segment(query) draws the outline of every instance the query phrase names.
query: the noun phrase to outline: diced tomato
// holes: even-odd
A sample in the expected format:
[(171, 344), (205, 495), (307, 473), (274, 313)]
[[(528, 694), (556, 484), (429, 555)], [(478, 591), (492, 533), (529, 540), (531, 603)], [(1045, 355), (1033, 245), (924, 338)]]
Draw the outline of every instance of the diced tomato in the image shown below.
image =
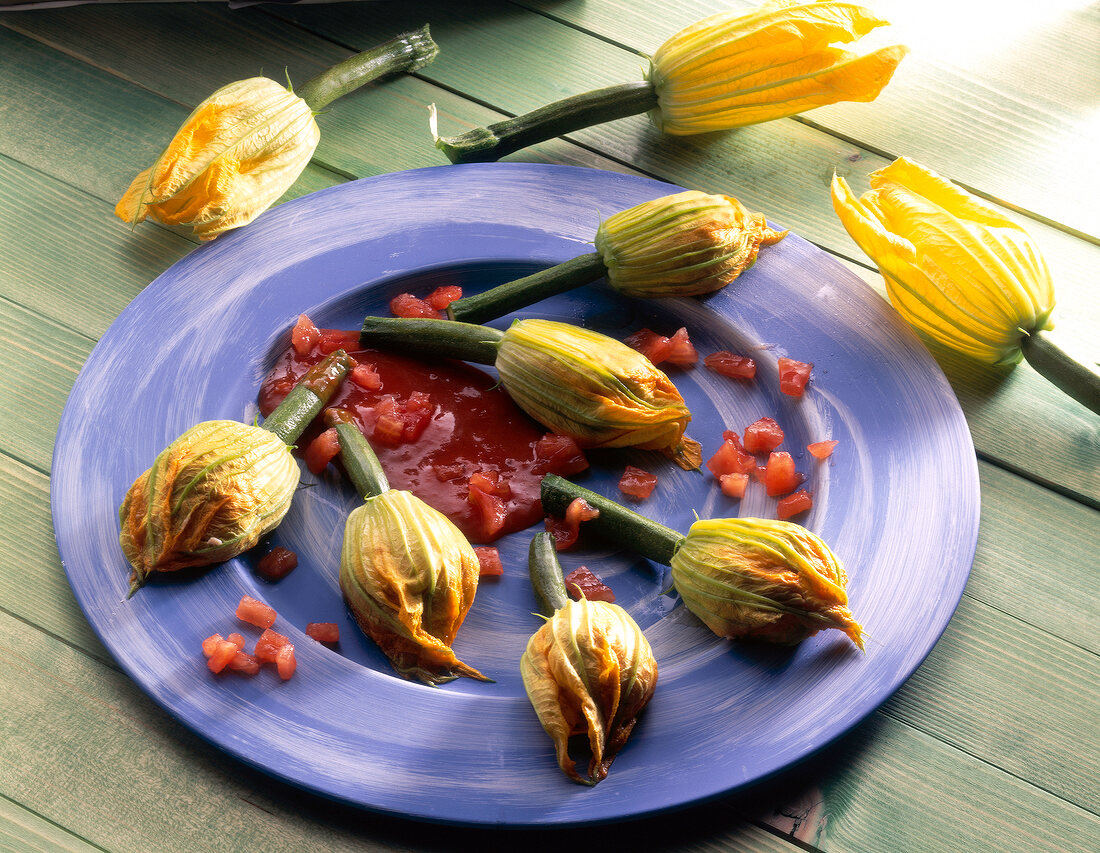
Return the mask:
[(465, 473), (465, 466), (461, 463), (452, 463), (454, 464), (438, 465), (433, 466), (433, 471), (438, 480), (445, 482), (453, 481), (464, 477)]
[(766, 483), (767, 465), (758, 465), (748, 472), (748, 473), (753, 479), (762, 484)]
[(305, 448), (303, 452), (303, 458), (309, 471), (315, 475), (319, 475), (339, 452), (340, 448), (337, 430), (333, 428), (329, 428), (317, 435)]
[(245, 639), (242, 634), (235, 632), (229, 634), (226, 638), (228, 641), (234, 643), (238, 650), (242, 650), (245, 645)]
[(243, 621), (261, 628), (268, 628), (275, 622), (277, 615), (275, 610), (268, 605), (245, 594), (241, 599), (235, 613), (237, 617)]
[(820, 460), (826, 459), (831, 455), (838, 443), (838, 440), (826, 440), (824, 441), (814, 442), (807, 445), (807, 450), (816, 458)]
[(421, 391), (414, 391), (404, 400), (399, 403), (393, 395), (384, 396), (375, 407), (376, 419), (371, 436), (372, 440), (384, 445), (394, 447), (404, 443), (412, 443), (418, 440), (430, 423), (434, 408), (429, 395)]
[(207, 664), (210, 671), (217, 673), (221, 672), (230, 662), (239, 651), (237, 647), (233, 642), (226, 640), (219, 640), (215, 645), (212, 654), (208, 657)]
[(507, 516), (507, 506), (504, 499), (494, 494), (483, 490), (473, 483), (472, 478), (469, 490), (468, 500), (474, 509), (476, 518), (476, 528), (470, 537), (476, 541), (490, 541), (496, 537), (503, 527)]
[(257, 573), (266, 580), (273, 582), (280, 580), (296, 568), (298, 564), (298, 559), (295, 552), (281, 546), (276, 546), (259, 560), (256, 567)]
[(727, 351), (719, 351), (704, 357), (703, 362), (707, 368), (727, 377), (742, 379), (754, 379), (756, 372), (756, 365), (754, 360), (748, 357), (734, 354)]
[(204, 639), (202, 643), (202, 648), (204, 656), (208, 658), (213, 655), (219, 643), (225, 640), (221, 634), (216, 633)]
[(713, 456), (707, 461), (706, 466), (715, 477), (720, 477), (724, 474), (743, 473), (750, 473), (756, 465), (756, 459), (742, 447), (736, 433), (726, 430), (723, 442)]
[(462, 288), (456, 285), (445, 285), (436, 288), (425, 300), (430, 307), (438, 311), (444, 311), (454, 301), (462, 297)]
[(512, 492), (507, 480), (501, 478), (500, 472), (492, 470), (476, 471), (469, 479), (470, 486), (475, 487), (504, 500), (511, 499)]
[(658, 334), (647, 328), (643, 328), (624, 339), (624, 343), (644, 355), (655, 365), (667, 359), (671, 348), (669, 338)]
[(275, 662), (280, 679), (286, 680), (290, 679), (293, 675), (296, 669), (296, 659), (294, 646), (288, 643), (278, 649), (275, 658)]
[(435, 309), (425, 300), (408, 293), (402, 293), (392, 299), (389, 304), (390, 311), (395, 317), (410, 318), (429, 318), (440, 319), (444, 317), (442, 311)]
[(348, 379), (357, 386), (366, 390), (377, 391), (382, 389), (382, 381), (374, 365), (357, 362), (348, 375)]
[(261, 665), (260, 661), (253, 655), (239, 650), (228, 663), (228, 669), (250, 676), (256, 675), (260, 671)]
[(254, 650), (255, 657), (262, 662), (274, 663), (278, 652), (282, 647), (290, 644), (287, 637), (270, 629), (266, 629), (257, 640)]
[(540, 473), (554, 473), (564, 477), (586, 470), (589, 466), (588, 460), (573, 437), (553, 433), (547, 433), (536, 441), (535, 449), (536, 457), (541, 463), (538, 469)]
[(721, 491), (727, 496), (733, 498), (742, 498), (746, 491), (750, 476), (746, 473), (731, 473), (721, 475), (719, 479)]
[(568, 593), (573, 599), (578, 600), (582, 597), (590, 601), (597, 601), (614, 602), (615, 596), (612, 590), (597, 576), (584, 565), (564, 576), (565, 585)]
[(576, 498), (568, 505), (564, 518), (559, 520), (549, 515), (545, 520), (545, 526), (554, 538), (556, 550), (564, 550), (574, 545), (579, 537), (580, 523), (599, 517), (599, 510), (591, 506), (582, 498)]
[(790, 396), (801, 397), (809, 379), (813, 365), (812, 364), (781, 357), (778, 361), (780, 388), (781, 392)]
[(353, 331), (330, 329), (323, 329), (321, 333), (318, 349), (326, 355), (341, 349), (348, 351), (359, 349), (359, 334)]
[(321, 335), (320, 331), (305, 314), (300, 314), (296, 323), (291, 332), (291, 342), (296, 355), (305, 356), (309, 354), (315, 345), (319, 342)]
[(779, 519), (784, 520), (796, 515), (807, 511), (812, 508), (813, 503), (811, 494), (804, 490), (800, 490), (780, 499), (777, 504), (776, 512)]
[(479, 578), (492, 577), (501, 577), (504, 573), (504, 568), (497, 548), (488, 546), (475, 546), (474, 550), (478, 557), (480, 568)]
[(618, 485), (621, 492), (628, 497), (640, 501), (649, 497), (657, 484), (657, 476), (635, 466), (627, 465)]
[(769, 453), (777, 448), (784, 441), (784, 431), (774, 419), (767, 417), (761, 417), (745, 429), (743, 446), (748, 453), (759, 454)]
[(666, 361), (677, 366), (686, 367), (696, 364), (698, 360), (698, 354), (693, 344), (690, 340), (686, 327), (682, 327), (669, 338), (669, 350)]
[(313, 639), (319, 642), (332, 644), (339, 642), (339, 624), (331, 622), (311, 622), (306, 625), (305, 633)]
[(801, 475), (796, 471), (794, 459), (789, 453), (781, 451), (774, 451), (769, 455), (764, 482), (767, 494), (772, 497), (787, 494), (795, 490), (802, 481)]

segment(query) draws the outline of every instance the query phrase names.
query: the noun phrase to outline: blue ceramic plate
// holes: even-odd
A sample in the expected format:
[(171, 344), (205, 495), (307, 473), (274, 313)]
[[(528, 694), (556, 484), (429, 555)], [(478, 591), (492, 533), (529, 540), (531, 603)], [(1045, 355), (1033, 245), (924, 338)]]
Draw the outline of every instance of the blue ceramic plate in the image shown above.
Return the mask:
[[(722, 377), (701, 366), (669, 372), (695, 413), (689, 432), (711, 456), (727, 428), (738, 430), (765, 414), (779, 421), (816, 504), (802, 522), (829, 542), (848, 568), (851, 606), (870, 638), (863, 654), (836, 630), (819, 634), (791, 650), (719, 641), (668, 594), (667, 570), (618, 551), (564, 553), (566, 570), (584, 563), (598, 571), (647, 633), (661, 667), (657, 693), (605, 782), (591, 790), (566, 780), (523, 692), (517, 661), (539, 622), (525, 571), (529, 530), (500, 541), (505, 578), (484, 583), (454, 646), (459, 657), (496, 679), (491, 685), (464, 679), (434, 689), (398, 679), (344, 611), (337, 580), (342, 521), (357, 499), (334, 473), (303, 490), (271, 542), (298, 552), (300, 568), (276, 585), (257, 580), (250, 554), (185, 579), (152, 582), (127, 601), (129, 568), (118, 547), (117, 506), (131, 483), (171, 440), (198, 421), (220, 417), (253, 421), (257, 389), (303, 311), (320, 326), (357, 329), (364, 314), (386, 313), (392, 295), (458, 282), (468, 293), (588, 252), (600, 217), (679, 189), (639, 177), (557, 166), (491, 164), (438, 167), (356, 181), (285, 204), (244, 229), (194, 251), (146, 288), (107, 331), (82, 370), (64, 412), (55, 450), (52, 503), (59, 551), (78, 601), (103, 641), (142, 689), (177, 718), (232, 755), (293, 784), (365, 808), (426, 820), (470, 824), (563, 825), (631, 818), (693, 803), (751, 784), (813, 753), (866, 718), (916, 669), (943, 631), (964, 588), (976, 543), (979, 503), (975, 455), (962, 413), (948, 383), (926, 350), (878, 296), (836, 261), (795, 235), (761, 252), (758, 263), (729, 288), (708, 298), (647, 302), (616, 297), (602, 282), (534, 306), (526, 313), (581, 323), (620, 338), (645, 325), (666, 335), (685, 325), (701, 354), (723, 349), (755, 355), (760, 371), (751, 385)], [(694, 516), (774, 516), (775, 504), (757, 484), (739, 503), (722, 496), (712, 476), (683, 472), (652, 452), (595, 452), (584, 484), (612, 496), (625, 463), (658, 473), (660, 485), (640, 509), (671, 527), (685, 531)], [(199, 649), (203, 637), (240, 629), (231, 613), (244, 593), (271, 603), (297, 649), (298, 673), (284, 684), (268, 669), (255, 678), (211, 676)], [(778, 393), (776, 358), (783, 355), (815, 364), (810, 390), (799, 401)], [(303, 634), (308, 621), (339, 621), (342, 640), (334, 651)], [(840, 442), (828, 462), (815, 462), (804, 446), (822, 438)], [(126, 402), (101, 410), (98, 399)]]

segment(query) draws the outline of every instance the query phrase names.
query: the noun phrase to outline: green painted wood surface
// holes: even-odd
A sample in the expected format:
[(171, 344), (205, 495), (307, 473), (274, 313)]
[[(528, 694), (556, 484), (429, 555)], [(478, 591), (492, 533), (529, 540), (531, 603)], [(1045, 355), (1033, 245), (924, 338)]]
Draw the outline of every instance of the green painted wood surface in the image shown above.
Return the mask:
[[(277, 850), (441, 851), (592, 846), (683, 851), (1087, 851), (1100, 835), (1097, 557), (1100, 521), (1100, 422), (1024, 366), (1004, 373), (979, 373), (956, 356), (935, 350), (961, 401), (981, 459), (982, 527), (973, 572), (957, 616), (918, 673), (864, 725), (808, 762), (765, 785), (679, 814), (624, 826), (532, 834), (425, 827), (338, 807), (281, 785), (213, 750), (159, 709), (128, 680), (92, 632), (68, 588), (52, 537), (48, 481), (55, 426), (77, 369), (115, 315), (152, 279), (196, 244), (150, 222), (131, 233), (110, 211), (136, 171), (150, 163), (190, 108), (222, 83), (258, 73), (301, 80), (348, 53), (429, 19), (445, 54), (425, 72), (363, 89), (319, 117), (323, 140), (312, 165), (287, 199), (352, 177), (445, 163), (427, 138), (427, 105), (436, 103), (444, 131), (465, 129), (594, 85), (637, 77), (645, 51), (687, 20), (725, 5), (717, 0), (640, 4), (562, 0), (452, 4), (433, 0), (227, 10), (221, 3), (81, 7), (0, 17), (0, 339), (8, 382), (0, 397), (0, 644), (8, 666), (0, 670), (0, 850), (172, 851)], [(832, 252), (881, 293), (881, 282), (839, 226), (826, 200), (829, 176), (839, 168), (857, 188), (895, 153), (910, 153), (1020, 214), (1057, 272), (1061, 330), (1076, 342), (1095, 345), (1100, 309), (1093, 282), (1100, 253), (1095, 237), (1097, 173), (1081, 171), (1080, 140), (1095, 137), (1097, 9), (1057, 2), (1041, 25), (1026, 16), (987, 27), (991, 40), (1018, 24), (1021, 49), (982, 59), (964, 30), (945, 32), (929, 54), (910, 56), (896, 82), (875, 105), (839, 105), (804, 117), (704, 139), (662, 140), (639, 118), (546, 143), (511, 158), (636, 172), (737, 196)], [(920, 14), (964, 13), (935, 2)], [(885, 0), (875, 8), (913, 13)]]

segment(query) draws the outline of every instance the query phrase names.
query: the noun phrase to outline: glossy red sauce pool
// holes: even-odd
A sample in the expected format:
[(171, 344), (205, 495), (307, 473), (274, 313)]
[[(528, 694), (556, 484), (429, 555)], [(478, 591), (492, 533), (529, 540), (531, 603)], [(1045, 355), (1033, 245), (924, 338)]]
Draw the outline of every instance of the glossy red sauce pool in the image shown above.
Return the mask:
[[(259, 389), (259, 409), (265, 417), (275, 408), (302, 374), (334, 349), (344, 348), (358, 365), (329, 404), (350, 411), (377, 454), (392, 488), (408, 490), (449, 517), (473, 542), (485, 543), (540, 521), (543, 516), (539, 495), (541, 477), (550, 472), (565, 475), (585, 469), (588, 464), (571, 439), (549, 434), (522, 412), (491, 375), (461, 361), (425, 360), (358, 347), (358, 332), (302, 329), (301, 319), (288, 349), (279, 358)], [(320, 416), (297, 444), (304, 451), (323, 430)]]

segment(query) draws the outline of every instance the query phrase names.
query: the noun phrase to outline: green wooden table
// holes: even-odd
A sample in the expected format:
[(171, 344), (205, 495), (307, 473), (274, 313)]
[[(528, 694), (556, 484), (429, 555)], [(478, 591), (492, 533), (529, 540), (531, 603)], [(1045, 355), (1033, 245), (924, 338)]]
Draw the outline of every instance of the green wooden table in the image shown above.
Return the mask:
[[(140, 290), (196, 244), (148, 222), (132, 233), (112, 216), (112, 207), (136, 171), (150, 163), (190, 109), (220, 84), (261, 73), (301, 81), (352, 52), (428, 21), (443, 53), (417, 75), (363, 89), (321, 116), (322, 145), (288, 199), (357, 177), (444, 163), (425, 138), (427, 106), (434, 103), (447, 130), (476, 126), (576, 92), (638, 77), (642, 54), (694, 19), (741, 2), (715, 0), (534, 0), (464, 3), (426, 1), (228, 8), (220, 4), (105, 5), (0, 14), (0, 322), (3, 328), (0, 449), (0, 850), (219, 851), (539, 849), (581, 844), (597, 849), (828, 851), (1094, 851), (1100, 843), (1100, 611), (1097, 593), (1100, 541), (1100, 418), (1062, 395), (1027, 366), (990, 373), (935, 350), (963, 406), (977, 450), (982, 490), (981, 532), (970, 582), (942, 641), (904, 687), (855, 731), (799, 767), (741, 795), (629, 825), (532, 834), (421, 825), (338, 806), (278, 783), (220, 753), (160, 709), (126, 677), (94, 635), (68, 588), (53, 538), (49, 501), (52, 446), (61, 410), (80, 367), (109, 324)], [(1059, 332), (1073, 345), (1097, 350), (1100, 304), (1095, 290), (1100, 258), (1100, 8), (1084, 0), (1009, 5), (988, 0), (869, 2), (914, 50), (875, 105), (845, 104), (707, 139), (662, 139), (641, 119), (619, 121), (538, 146), (509, 159), (582, 165), (653, 176), (686, 186), (731, 194), (839, 257), (880, 291), (881, 282), (832, 214), (826, 187), (835, 169), (861, 192), (867, 173), (904, 153), (1016, 215), (1038, 240), (1057, 275)]]

